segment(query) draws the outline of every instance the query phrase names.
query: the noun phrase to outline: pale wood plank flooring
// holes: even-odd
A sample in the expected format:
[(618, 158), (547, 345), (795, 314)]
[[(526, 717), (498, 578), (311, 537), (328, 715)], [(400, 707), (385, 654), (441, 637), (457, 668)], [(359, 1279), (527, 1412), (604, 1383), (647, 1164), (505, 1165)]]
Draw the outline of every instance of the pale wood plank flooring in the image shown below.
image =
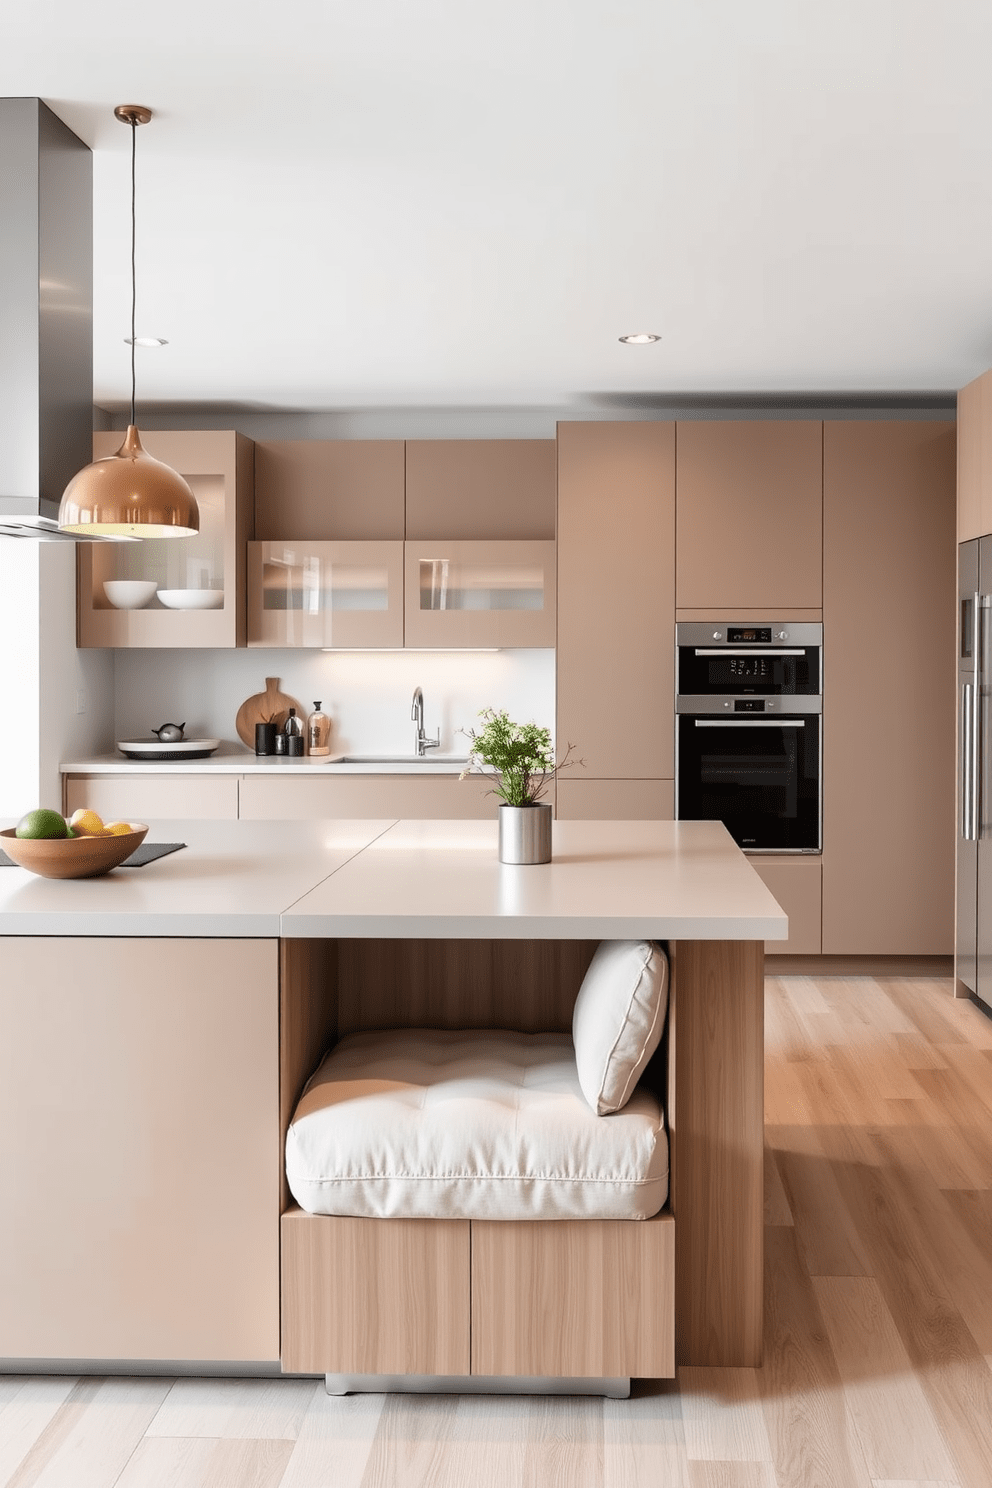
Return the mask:
[(454, 1397), (327, 1397), (321, 1383), (295, 1380), (239, 1381), (0, 1378), (0, 1483), (11, 1488), (537, 1488), (992, 1488), (992, 1023), (941, 979), (768, 978), (766, 1041), (766, 1362), (761, 1370), (682, 1369), (677, 1382), (640, 1383), (631, 1401)]

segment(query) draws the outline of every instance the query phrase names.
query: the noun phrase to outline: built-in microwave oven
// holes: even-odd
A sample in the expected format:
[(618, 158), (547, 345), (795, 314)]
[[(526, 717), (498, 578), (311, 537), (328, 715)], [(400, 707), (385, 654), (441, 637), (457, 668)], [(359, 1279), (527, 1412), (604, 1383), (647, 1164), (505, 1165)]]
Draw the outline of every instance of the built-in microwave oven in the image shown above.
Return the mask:
[(742, 849), (753, 852), (817, 853), (822, 847), (822, 627), (819, 623), (681, 622), (677, 625), (676, 772), (676, 815), (679, 820), (721, 820)]

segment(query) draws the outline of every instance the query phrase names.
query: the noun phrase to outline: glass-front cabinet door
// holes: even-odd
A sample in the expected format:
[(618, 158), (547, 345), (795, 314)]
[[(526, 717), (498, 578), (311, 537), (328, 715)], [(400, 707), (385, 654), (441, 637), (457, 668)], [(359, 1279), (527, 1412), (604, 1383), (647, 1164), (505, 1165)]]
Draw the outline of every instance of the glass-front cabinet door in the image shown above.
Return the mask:
[(403, 545), (401, 541), (287, 541), (252, 542), (248, 546), (248, 646), (335, 648), (389, 648), (403, 646)]
[[(146, 452), (183, 474), (197, 499), (200, 529), (195, 536), (114, 543), (77, 543), (78, 643), (79, 647), (222, 648), (245, 645), (244, 599), (245, 553), (251, 523), (253, 454), (251, 442), (233, 431), (149, 431), (141, 435)], [(94, 458), (99, 459), (114, 454), (124, 435), (100, 431), (94, 435)]]
[(406, 647), (554, 647), (556, 630), (555, 542), (542, 540), (468, 541), (407, 541), (405, 564), (406, 614), (405, 643)]

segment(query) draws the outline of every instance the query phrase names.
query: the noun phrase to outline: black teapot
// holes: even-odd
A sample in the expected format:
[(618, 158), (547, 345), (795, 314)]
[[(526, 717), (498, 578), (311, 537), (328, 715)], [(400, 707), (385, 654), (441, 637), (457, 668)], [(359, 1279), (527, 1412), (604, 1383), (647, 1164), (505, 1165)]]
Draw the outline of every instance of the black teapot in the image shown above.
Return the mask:
[(184, 736), (185, 722), (179, 725), (168, 723), (150, 731), (157, 736), (160, 742), (178, 742), (183, 740)]

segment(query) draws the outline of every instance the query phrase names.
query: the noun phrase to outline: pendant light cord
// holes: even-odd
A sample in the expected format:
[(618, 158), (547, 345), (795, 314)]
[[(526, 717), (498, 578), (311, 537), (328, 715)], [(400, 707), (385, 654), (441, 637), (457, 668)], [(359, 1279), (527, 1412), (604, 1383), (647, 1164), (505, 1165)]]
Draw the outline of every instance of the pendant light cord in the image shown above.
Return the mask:
[(136, 172), (136, 138), (137, 120), (133, 113), (130, 120), (132, 136), (131, 167), (131, 266), (132, 288), (131, 313), (131, 380), (130, 425), (135, 426), (136, 352)]

